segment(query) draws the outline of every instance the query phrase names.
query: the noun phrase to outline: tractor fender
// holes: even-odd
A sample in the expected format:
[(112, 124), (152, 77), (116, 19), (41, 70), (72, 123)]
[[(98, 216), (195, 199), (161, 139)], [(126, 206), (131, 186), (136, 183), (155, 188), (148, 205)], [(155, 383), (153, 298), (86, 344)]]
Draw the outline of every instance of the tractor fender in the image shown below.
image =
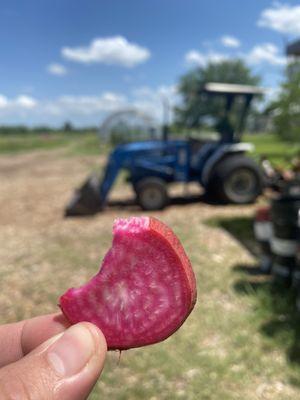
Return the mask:
[(208, 184), (211, 173), (213, 169), (220, 160), (224, 158), (230, 154), (245, 153), (250, 151), (250, 152), (254, 150), (254, 145), (250, 143), (236, 143), (232, 144), (224, 144), (219, 147), (209, 158), (206, 163), (202, 171), (201, 177), (201, 181), (202, 185), (206, 186)]

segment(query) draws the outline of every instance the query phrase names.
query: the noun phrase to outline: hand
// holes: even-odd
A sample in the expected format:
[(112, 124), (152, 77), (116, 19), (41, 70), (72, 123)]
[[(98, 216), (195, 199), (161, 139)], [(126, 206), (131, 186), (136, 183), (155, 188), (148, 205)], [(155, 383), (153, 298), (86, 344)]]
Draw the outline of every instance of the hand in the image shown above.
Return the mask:
[(87, 398), (102, 370), (106, 353), (106, 341), (100, 330), (92, 324), (85, 322), (70, 326), (62, 314), (52, 314), (12, 324), (0, 326), (0, 386), (1, 400), (82, 400)]

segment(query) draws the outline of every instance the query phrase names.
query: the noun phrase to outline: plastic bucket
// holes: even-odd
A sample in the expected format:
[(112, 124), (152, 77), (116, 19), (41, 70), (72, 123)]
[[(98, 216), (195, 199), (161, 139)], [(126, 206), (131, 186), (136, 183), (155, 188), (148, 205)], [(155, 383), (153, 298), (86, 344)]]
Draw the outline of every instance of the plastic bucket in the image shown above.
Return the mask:
[(274, 258), (272, 270), (275, 277), (281, 280), (283, 280), (290, 284), (292, 280), (293, 274), (296, 267), (296, 256), (299, 238), (299, 221), (300, 199), (291, 197), (284, 197), (272, 201), (271, 210), (271, 214), (273, 225), (273, 236), (271, 242), (271, 248)]
[(261, 207), (257, 209), (254, 221), (254, 235), (259, 245), (260, 256), (260, 268), (262, 272), (268, 274), (271, 272), (272, 264), (272, 254), (270, 245), (273, 234), (273, 228), (271, 218), (270, 210), (270, 206), (264, 206), (266, 207)]

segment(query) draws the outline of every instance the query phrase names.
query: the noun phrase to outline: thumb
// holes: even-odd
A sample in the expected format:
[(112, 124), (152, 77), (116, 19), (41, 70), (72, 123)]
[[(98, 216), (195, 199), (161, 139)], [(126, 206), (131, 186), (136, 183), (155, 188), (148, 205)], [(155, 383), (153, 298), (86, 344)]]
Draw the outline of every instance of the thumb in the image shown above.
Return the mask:
[(87, 398), (102, 370), (106, 353), (106, 344), (104, 336), (98, 328), (92, 324), (84, 322), (71, 327), (63, 333), (51, 338), (19, 361), (0, 369), (0, 387), (1, 399), (44, 400), (82, 400)]

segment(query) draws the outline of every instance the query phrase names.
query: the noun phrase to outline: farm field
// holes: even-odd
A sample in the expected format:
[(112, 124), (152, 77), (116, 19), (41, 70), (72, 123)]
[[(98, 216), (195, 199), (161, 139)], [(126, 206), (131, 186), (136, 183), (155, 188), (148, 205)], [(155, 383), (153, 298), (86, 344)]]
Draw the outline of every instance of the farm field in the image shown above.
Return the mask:
[[(194, 311), (180, 330), (164, 343), (121, 353), (120, 361), (118, 352), (109, 352), (104, 372), (89, 399), (135, 400), (140, 399), (152, 400), (191, 399), (209, 400), (260, 399), (280, 400), (300, 399), (300, 319), (293, 308), (294, 294), (272, 284), (269, 278), (258, 274), (251, 220), (255, 206), (215, 206), (203, 202), (197, 187), (191, 187), (190, 192), (199, 196), (199, 201), (174, 202), (165, 211), (150, 213), (170, 225), (182, 242), (192, 262), (197, 277), (198, 301)], [(99, 157), (96, 136), (90, 134), (84, 137), (56, 138), (59, 142), (39, 142), (40, 138), (32, 137), (24, 147), (20, 138), (16, 149), (7, 136), (0, 137), (0, 245), (0, 324), (56, 311), (58, 298), (69, 286), (79, 286), (95, 273), (111, 242), (112, 223), (115, 218), (143, 214), (133, 202), (131, 189), (118, 181), (106, 211), (93, 217), (63, 219), (63, 210), (73, 191), (86, 177), (90, 171), (103, 166), (105, 162), (104, 149)], [(248, 137), (257, 145), (257, 154), (269, 154), (275, 162), (285, 162), (284, 156), (296, 154), (296, 148), (263, 134), (261, 137)], [(176, 193), (183, 190), (178, 186)]]
[[(100, 144), (99, 139), (96, 132), (50, 132), (52, 133), (0, 134), (0, 154), (22, 154), (31, 151), (39, 151), (43, 150), (50, 151), (58, 150), (62, 151), (64, 155), (68, 156), (87, 155), (98, 155), (99, 153), (107, 153), (110, 146), (106, 144)], [(247, 134), (243, 136), (243, 141), (253, 143), (255, 146), (254, 156), (266, 155), (272, 162), (278, 165), (286, 165), (290, 158), (300, 153), (300, 146), (283, 141), (275, 135), (269, 134), (265, 134), (253, 135)]]

